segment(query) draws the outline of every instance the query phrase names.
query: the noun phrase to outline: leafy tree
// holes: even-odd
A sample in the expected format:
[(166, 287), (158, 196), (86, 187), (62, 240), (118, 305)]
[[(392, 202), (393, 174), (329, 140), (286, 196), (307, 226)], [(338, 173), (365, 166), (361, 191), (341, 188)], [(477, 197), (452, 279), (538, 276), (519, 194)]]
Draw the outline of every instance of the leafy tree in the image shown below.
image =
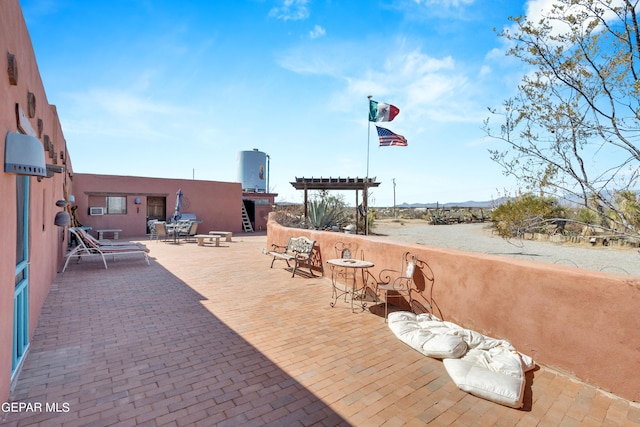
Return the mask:
[(514, 26), (499, 33), (511, 46), (506, 54), (522, 61), (531, 71), (523, 77), (516, 95), (505, 101), (501, 109), (489, 109), (500, 124), (496, 129), (488, 118), (484, 127), (488, 135), (506, 143), (506, 149), (490, 150), (491, 158), (503, 167), (505, 174), (517, 177), (527, 190), (571, 200), (626, 229), (638, 233), (637, 210), (624, 208), (619, 202), (628, 200), (628, 194), (634, 194), (639, 174), (640, 148), (638, 139), (640, 135), (640, 35), (636, 11), (639, 0), (556, 0), (550, 11), (535, 22), (523, 16), (509, 18)]

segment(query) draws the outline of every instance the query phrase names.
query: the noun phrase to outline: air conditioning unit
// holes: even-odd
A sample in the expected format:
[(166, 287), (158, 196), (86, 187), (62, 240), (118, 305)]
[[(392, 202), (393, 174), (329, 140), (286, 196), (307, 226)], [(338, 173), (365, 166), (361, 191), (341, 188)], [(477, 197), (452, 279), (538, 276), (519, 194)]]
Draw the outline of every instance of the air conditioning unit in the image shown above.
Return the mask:
[(89, 215), (94, 216), (100, 215), (104, 215), (104, 208), (102, 207), (89, 207)]

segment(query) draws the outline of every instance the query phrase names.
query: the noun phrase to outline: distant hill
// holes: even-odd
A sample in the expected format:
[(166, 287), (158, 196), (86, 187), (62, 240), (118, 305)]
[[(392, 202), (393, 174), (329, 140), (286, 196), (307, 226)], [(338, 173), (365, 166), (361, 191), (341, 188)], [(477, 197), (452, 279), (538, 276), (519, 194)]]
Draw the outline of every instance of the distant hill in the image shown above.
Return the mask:
[(398, 208), (429, 208), (427, 209), (444, 208), (491, 208), (499, 205), (503, 203), (505, 199), (504, 198), (500, 198), (492, 201), (469, 201), (463, 202), (433, 203), (404, 203), (395, 206)]
[[(395, 206), (396, 208), (405, 209), (420, 208), (424, 209), (426, 208), (430, 209), (441, 208), (447, 209), (454, 208), (491, 208), (500, 205), (506, 200), (502, 197), (492, 201), (468, 201), (464, 202), (432, 203), (403, 203)], [(283, 201), (281, 202), (276, 202), (276, 205), (281, 206), (301, 205), (301, 203)], [(393, 207), (391, 206), (375, 206), (378, 207)]]

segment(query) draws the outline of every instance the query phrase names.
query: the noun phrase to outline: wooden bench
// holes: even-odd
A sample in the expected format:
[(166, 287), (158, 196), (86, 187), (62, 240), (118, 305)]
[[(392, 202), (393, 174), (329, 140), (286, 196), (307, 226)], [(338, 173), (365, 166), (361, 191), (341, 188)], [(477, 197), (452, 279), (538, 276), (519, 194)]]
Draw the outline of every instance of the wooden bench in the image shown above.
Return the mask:
[(277, 260), (285, 260), (288, 266), (288, 268), (292, 266), (288, 263), (292, 260), (294, 264), (292, 273), (292, 277), (294, 277), (299, 264), (304, 263), (309, 264), (310, 275), (315, 276), (311, 269), (310, 260), (315, 243), (315, 241), (311, 240), (304, 236), (290, 238), (289, 243), (285, 246), (283, 246), (272, 244), (273, 249), (266, 253), (273, 256), (273, 259), (271, 263), (271, 268), (273, 268), (273, 263)]
[(215, 238), (215, 246), (220, 246), (220, 240), (221, 236), (216, 235), (212, 235), (206, 234), (208, 235), (197, 234), (199, 235), (192, 236), (196, 238), (198, 246), (204, 246), (205, 244), (206, 239), (208, 239), (210, 243), (211, 241), (212, 243)]
[(228, 242), (232, 242), (232, 232), (222, 231), (208, 231), (209, 235), (218, 235), (222, 237), (225, 237), (225, 241)]
[(123, 231), (121, 229), (104, 229), (95, 231), (98, 233), (98, 240), (103, 240), (104, 237), (104, 233), (113, 233), (113, 239), (116, 240), (119, 238), (119, 232)]

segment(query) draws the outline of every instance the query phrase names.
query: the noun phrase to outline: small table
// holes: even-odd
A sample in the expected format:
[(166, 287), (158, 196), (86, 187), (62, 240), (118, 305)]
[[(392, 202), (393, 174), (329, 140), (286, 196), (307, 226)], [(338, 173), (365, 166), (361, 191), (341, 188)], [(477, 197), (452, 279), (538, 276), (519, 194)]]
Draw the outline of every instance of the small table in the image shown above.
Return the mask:
[[(344, 294), (346, 303), (347, 294), (351, 296), (351, 305), (352, 313), (354, 310), (354, 299), (360, 299), (362, 310), (366, 310), (366, 302), (364, 297), (366, 284), (360, 292), (357, 286), (357, 280), (356, 271), (361, 270), (364, 276), (364, 270), (373, 267), (375, 264), (369, 261), (341, 258), (337, 259), (330, 259), (326, 262), (331, 266), (332, 274), (332, 286), (333, 290), (332, 295), (333, 301), (330, 303), (331, 307), (335, 307), (338, 298)], [(351, 288), (347, 282), (342, 289), (337, 286), (337, 278), (340, 276), (344, 277), (345, 281), (352, 280)], [(345, 272), (341, 274), (335, 271), (343, 268)]]
[(119, 232), (123, 231), (121, 229), (103, 229), (95, 231), (98, 233), (98, 240), (102, 240), (104, 236), (104, 233), (113, 233), (113, 239), (116, 240), (119, 238)]
[(222, 231), (209, 231), (208, 234), (213, 235), (217, 235), (223, 237), (225, 237), (225, 241), (228, 242), (232, 242), (232, 232)]
[(196, 238), (198, 246), (204, 246), (205, 244), (205, 240), (208, 239), (211, 243), (215, 238), (215, 246), (218, 247), (220, 246), (220, 240), (221, 236), (220, 235), (216, 235), (208, 234), (206, 235), (200, 234), (193, 236)]

